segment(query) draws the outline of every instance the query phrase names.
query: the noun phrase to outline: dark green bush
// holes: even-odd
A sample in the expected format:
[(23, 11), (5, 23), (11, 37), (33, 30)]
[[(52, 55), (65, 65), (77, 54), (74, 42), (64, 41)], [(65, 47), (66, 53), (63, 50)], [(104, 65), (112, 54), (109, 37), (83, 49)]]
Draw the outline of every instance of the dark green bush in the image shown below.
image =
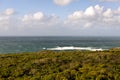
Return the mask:
[(118, 50), (111, 50), (109, 51), (99, 51), (101, 52), (95, 51), (57, 51), (59, 52), (51, 51), (44, 51), (29, 53), (8, 54), (0, 54), (0, 80), (120, 80), (120, 51)]

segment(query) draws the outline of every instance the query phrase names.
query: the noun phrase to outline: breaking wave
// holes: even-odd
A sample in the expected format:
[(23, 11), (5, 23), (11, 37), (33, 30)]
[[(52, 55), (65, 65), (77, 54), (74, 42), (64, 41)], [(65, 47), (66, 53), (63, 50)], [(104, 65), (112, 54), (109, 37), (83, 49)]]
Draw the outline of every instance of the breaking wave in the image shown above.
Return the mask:
[[(96, 51), (102, 51), (107, 49), (98, 48), (90, 47), (76, 47), (72, 46), (66, 47), (58, 47), (60, 46), (53, 48), (46, 48), (46, 50), (83, 50)], [(44, 47), (43, 49), (45, 49)]]

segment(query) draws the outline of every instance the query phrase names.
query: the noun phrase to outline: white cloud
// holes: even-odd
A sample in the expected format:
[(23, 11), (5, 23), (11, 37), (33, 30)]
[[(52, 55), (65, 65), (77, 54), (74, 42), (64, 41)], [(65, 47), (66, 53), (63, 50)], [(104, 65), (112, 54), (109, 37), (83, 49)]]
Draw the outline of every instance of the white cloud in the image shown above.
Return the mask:
[(56, 5), (64, 6), (69, 4), (75, 0), (53, 0)]
[(45, 13), (38, 11), (39, 12), (24, 14), (23, 16), (15, 15), (14, 14), (15, 11), (8, 11), (7, 15), (5, 12), (6, 10), (2, 12), (0, 12), (0, 33), (3, 32), (4, 34), (8, 33), (6, 34), (25, 35), (23, 34), (30, 35), (55, 35), (53, 34), (60, 35), (65, 35), (63, 34), (74, 35), (82, 33), (81, 34), (81, 35), (85, 33), (89, 33), (94, 34), (94, 32), (96, 33), (101, 32), (100, 29), (103, 30), (103, 33), (107, 32), (108, 29), (113, 29), (114, 31), (115, 27), (118, 27), (120, 30), (119, 24), (120, 26), (120, 7), (119, 7), (115, 10), (113, 10), (109, 8), (107, 9), (102, 6), (98, 5), (94, 6), (91, 6), (83, 10), (76, 11), (71, 14), (67, 16), (66, 17), (66, 18), (61, 20), (57, 15), (46, 15)]
[(113, 2), (119, 2), (120, 0), (99, 0), (102, 1)]
[(41, 12), (37, 12), (33, 14), (28, 14), (24, 15), (23, 19), (21, 20), (25, 21), (38, 20), (42, 20), (44, 18), (44, 14)]
[(96, 14), (94, 8), (91, 6), (87, 8), (84, 13), (86, 16), (95, 16)]
[(33, 17), (35, 20), (41, 20), (44, 16), (45, 15), (41, 12), (38, 12), (34, 14)]
[(117, 10), (106, 9), (102, 6), (96, 5), (97, 6), (92, 6), (88, 7), (85, 11), (76, 11), (72, 13), (74, 14), (70, 14), (66, 20), (65, 19), (65, 24), (70, 25), (68, 24), (75, 26), (80, 26), (81, 28), (84, 27), (88, 28), (89, 27), (94, 27), (98, 26), (103, 28), (105, 27), (112, 26), (113, 28), (113, 25), (119, 27), (120, 23), (120, 11), (119, 7)]
[(11, 8), (6, 9), (4, 12), (6, 15), (13, 15), (15, 12), (15, 10)]
[(85, 28), (89, 28), (90, 27), (94, 25), (90, 22), (88, 22), (85, 24)]
[(111, 9), (107, 9), (103, 14), (104, 17), (112, 17), (113, 15), (113, 13)]
[(33, 19), (33, 16), (30, 14), (26, 15), (24, 15), (22, 19), (22, 21), (28, 21)]
[(11, 14), (12, 16), (15, 12), (14, 9), (10, 8), (6, 9), (5, 11), (1, 12), (0, 13), (0, 31), (7, 31), (9, 28), (12, 21), (12, 17)]
[(52, 26), (53, 26), (59, 23), (60, 21), (59, 17), (55, 15), (45, 15), (45, 14), (41, 12), (37, 12), (32, 14), (27, 14), (22, 17), (22, 24), (26, 26), (32, 27), (36, 27), (34, 26), (39, 27)]
[(73, 19), (78, 19), (83, 17), (83, 12), (81, 11), (75, 11), (74, 13), (68, 16), (68, 18)]
[(55, 30), (58, 28), (58, 25), (61, 25), (61, 22), (59, 17), (53, 14), (51, 15), (46, 15), (42, 12), (39, 12), (26, 14), (20, 17), (17, 17), (20, 15), (9, 14), (8, 15), (3, 12), (5, 11), (1, 12), (0, 13), (0, 33), (1, 33), (0, 35), (4, 34), (5, 36), (5, 34), (8, 35), (34, 35), (34, 34), (38, 35), (36, 34), (40, 35), (40, 34), (37, 33), (45, 34), (51, 34), (59, 30)]
[(116, 14), (120, 14), (120, 7), (118, 7), (118, 9), (114, 11)]
[[(104, 2), (120, 2), (120, 0), (97, 0), (95, 1)], [(94, 1), (96, 0), (91, 0)]]

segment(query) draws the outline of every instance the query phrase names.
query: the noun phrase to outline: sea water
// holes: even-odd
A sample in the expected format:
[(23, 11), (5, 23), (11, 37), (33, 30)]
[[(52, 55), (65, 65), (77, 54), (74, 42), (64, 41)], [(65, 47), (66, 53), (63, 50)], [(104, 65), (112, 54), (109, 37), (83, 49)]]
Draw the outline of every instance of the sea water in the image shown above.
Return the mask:
[(66, 36), (62, 37), (63, 36), (57, 37), (58, 36), (50, 37), (44, 36), (46, 37), (0, 37), (0, 53), (10, 53), (27, 52), (31, 52), (43, 50), (87, 50), (96, 51), (96, 50), (100, 51), (116, 47), (120, 47), (120, 37), (78, 37), (74, 36), (76, 37), (71, 36), (71, 37)]

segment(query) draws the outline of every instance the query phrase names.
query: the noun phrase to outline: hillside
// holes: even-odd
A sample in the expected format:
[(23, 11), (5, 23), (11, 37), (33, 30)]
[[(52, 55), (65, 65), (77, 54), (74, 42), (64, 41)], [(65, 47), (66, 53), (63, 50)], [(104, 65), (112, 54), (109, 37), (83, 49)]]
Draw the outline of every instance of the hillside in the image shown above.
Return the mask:
[(8, 54), (0, 54), (0, 80), (120, 80), (120, 51), (112, 50), (108, 50), (110, 51), (48, 51), (32, 52)]

